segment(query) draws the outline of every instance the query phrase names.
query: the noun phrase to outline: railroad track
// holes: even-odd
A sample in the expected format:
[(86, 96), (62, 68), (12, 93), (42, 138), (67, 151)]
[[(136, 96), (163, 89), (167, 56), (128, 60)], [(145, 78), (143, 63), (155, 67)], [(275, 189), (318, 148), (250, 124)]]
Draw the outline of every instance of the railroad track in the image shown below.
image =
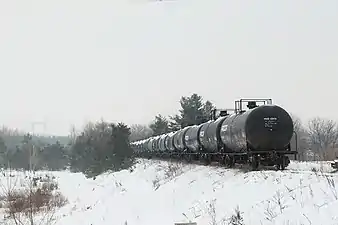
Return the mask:
[[(308, 170), (303, 170), (291, 169), (285, 168), (285, 170), (277, 170), (276, 167), (263, 166), (261, 167), (257, 170), (256, 171), (251, 169), (250, 165), (246, 164), (235, 164), (235, 166), (231, 167), (227, 167), (218, 162), (211, 162), (210, 164), (206, 165), (207, 164), (200, 161), (197, 161), (193, 160), (189, 162), (185, 160), (183, 160), (172, 158), (158, 158), (154, 157), (151, 159), (147, 159), (153, 161), (158, 161), (172, 163), (179, 163), (185, 165), (192, 165), (205, 166), (227, 170), (228, 169), (233, 169), (238, 170), (244, 173), (250, 172), (269, 171), (279, 171), (283, 173), (305, 174), (315, 174), (318, 176), (328, 176), (333, 177), (338, 176), (338, 170), (333, 170), (329, 172), (325, 172)], [(138, 159), (146, 159), (148, 158), (144, 158), (138, 157)]]

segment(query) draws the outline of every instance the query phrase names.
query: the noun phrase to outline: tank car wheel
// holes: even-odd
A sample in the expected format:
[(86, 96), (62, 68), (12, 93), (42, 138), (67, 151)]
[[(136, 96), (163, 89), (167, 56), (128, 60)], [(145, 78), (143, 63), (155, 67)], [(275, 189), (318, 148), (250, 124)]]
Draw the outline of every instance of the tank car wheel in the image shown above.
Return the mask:
[(226, 156), (221, 156), (219, 161), (220, 165), (221, 165), (225, 166), (226, 164)]
[(189, 164), (190, 163), (192, 162), (192, 158), (191, 154), (188, 153), (186, 156), (186, 160)]
[(278, 160), (278, 164), (276, 166), (276, 170), (285, 170), (286, 166), (287, 167), (289, 163), (289, 158), (286, 156), (280, 156), (280, 158)]
[(285, 170), (286, 164), (286, 162), (285, 157), (282, 157), (280, 167), (281, 170)]
[(286, 156), (282, 156), (281, 170), (285, 170), (285, 169), (289, 164), (290, 162), (289, 157)]
[(211, 163), (211, 159), (210, 155), (206, 154), (204, 156), (204, 164), (206, 165), (210, 165)]
[(225, 158), (225, 164), (228, 168), (232, 168), (235, 164), (235, 161), (233, 156), (226, 155)]
[(253, 156), (252, 159), (251, 165), (253, 170), (257, 170), (260, 164), (260, 157), (258, 156)]

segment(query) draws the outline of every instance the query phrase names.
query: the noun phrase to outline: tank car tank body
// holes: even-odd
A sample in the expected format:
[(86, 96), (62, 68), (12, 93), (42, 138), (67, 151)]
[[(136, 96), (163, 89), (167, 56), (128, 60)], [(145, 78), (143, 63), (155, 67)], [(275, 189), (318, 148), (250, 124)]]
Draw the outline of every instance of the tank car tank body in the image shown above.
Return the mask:
[(190, 127), (185, 134), (185, 144), (188, 151), (193, 152), (198, 152), (200, 149), (201, 145), (199, 137), (200, 131), (203, 125), (195, 125)]
[(177, 151), (179, 152), (183, 152), (186, 148), (186, 144), (185, 135), (187, 132), (191, 127), (186, 127), (182, 129), (177, 132), (177, 134), (175, 134), (174, 139), (174, 145)]
[(252, 164), (254, 168), (258, 167), (259, 162), (269, 166), (276, 164), (284, 168), (289, 164), (289, 158), (283, 156), (291, 151), (290, 143), (294, 132), (293, 122), (291, 116), (282, 108), (276, 105), (271, 105), (254, 106), (246, 111), (241, 111), (226, 118), (222, 123), (220, 131), (220, 136), (223, 144), (224, 152), (233, 153), (231, 154), (241, 156), (244, 152)]

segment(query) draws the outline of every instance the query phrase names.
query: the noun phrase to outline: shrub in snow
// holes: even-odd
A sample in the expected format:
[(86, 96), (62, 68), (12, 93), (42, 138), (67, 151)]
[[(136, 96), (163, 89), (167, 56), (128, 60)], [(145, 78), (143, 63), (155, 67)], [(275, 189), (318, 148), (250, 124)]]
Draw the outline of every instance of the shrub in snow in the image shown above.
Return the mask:
[(0, 202), (1, 202), (0, 206), (5, 210), (5, 219), (9, 222), (22, 225), (27, 224), (31, 225), (40, 224), (51, 224), (51, 222), (55, 220), (54, 215), (56, 209), (65, 205), (68, 201), (58, 190), (58, 183), (54, 180), (55, 178), (47, 175), (41, 176), (33, 175), (32, 173), (25, 177), (23, 179), (19, 184), (18, 177), (21, 173), (11, 176), (11, 173), (6, 173), (5, 178), (6, 182), (1, 183)]
[(242, 216), (242, 212), (238, 209), (240, 208), (238, 206), (235, 210), (235, 213), (229, 218), (229, 222), (228, 225), (244, 225), (244, 221)]

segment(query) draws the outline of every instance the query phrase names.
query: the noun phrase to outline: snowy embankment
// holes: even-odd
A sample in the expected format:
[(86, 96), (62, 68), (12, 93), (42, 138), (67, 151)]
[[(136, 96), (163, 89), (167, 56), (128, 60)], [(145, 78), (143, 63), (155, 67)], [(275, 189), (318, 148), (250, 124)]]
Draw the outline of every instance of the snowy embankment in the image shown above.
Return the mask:
[(135, 166), (134, 170), (101, 175), (93, 179), (86, 179), (81, 173), (53, 172), (58, 180), (61, 192), (68, 198), (69, 203), (57, 212), (57, 225), (103, 225), (126, 224), (149, 225), (153, 224), (172, 225), (177, 222), (195, 222), (199, 225), (229, 224), (228, 220), (235, 212), (237, 205), (246, 224), (338, 224), (338, 203), (337, 188), (334, 184), (338, 182), (336, 173), (332, 173), (328, 163), (302, 163), (292, 162), (286, 171), (270, 171), (244, 172), (238, 169), (229, 169), (154, 161), (142, 160)]

